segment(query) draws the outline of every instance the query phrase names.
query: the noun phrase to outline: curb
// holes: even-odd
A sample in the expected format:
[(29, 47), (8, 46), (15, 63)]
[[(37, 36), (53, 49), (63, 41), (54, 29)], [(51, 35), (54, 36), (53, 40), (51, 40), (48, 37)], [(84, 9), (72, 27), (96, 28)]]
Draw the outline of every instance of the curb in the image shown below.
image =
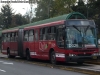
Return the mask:
[(100, 60), (97, 60), (93, 61), (86, 61), (85, 63), (91, 64), (100, 65)]
[[(71, 67), (60, 65), (53, 65), (48, 63), (36, 62), (37, 61), (32, 62), (23, 60), (20, 60), (10, 59), (16, 61), (20, 62), (24, 63), (22, 62), (32, 64), (36, 65), (41, 66), (52, 68), (55, 68), (68, 71), (79, 72), (80, 73), (92, 75), (100, 75), (100, 71), (96, 70), (83, 69), (81, 68)], [(8, 58), (8, 60), (9, 60), (9, 59)]]

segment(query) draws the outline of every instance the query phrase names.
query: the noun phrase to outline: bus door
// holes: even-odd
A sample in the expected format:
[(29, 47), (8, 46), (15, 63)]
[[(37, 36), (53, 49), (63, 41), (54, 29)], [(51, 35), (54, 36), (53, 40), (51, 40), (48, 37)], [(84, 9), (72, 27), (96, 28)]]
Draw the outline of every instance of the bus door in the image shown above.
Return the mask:
[(35, 44), (34, 42), (35, 46), (34, 44), (35, 50), (35, 54), (36, 56), (39, 52), (39, 40), (38, 42), (39, 38), (39, 32), (36, 28), (35, 33)]
[(18, 56), (24, 57), (23, 56), (23, 33), (24, 33), (23, 29), (19, 29), (18, 32)]

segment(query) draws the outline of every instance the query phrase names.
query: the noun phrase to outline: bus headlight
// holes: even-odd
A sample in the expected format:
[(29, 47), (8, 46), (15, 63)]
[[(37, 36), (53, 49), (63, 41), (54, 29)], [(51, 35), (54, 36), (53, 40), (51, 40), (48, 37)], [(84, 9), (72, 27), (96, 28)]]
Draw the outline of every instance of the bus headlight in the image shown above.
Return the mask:
[(77, 56), (74, 54), (69, 54), (69, 56)]
[(98, 56), (98, 53), (93, 53), (92, 56)]

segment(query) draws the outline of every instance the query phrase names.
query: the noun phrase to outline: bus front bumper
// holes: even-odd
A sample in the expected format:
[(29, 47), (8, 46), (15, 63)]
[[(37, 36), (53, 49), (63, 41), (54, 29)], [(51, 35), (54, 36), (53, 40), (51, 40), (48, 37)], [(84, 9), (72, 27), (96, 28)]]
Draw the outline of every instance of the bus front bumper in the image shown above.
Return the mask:
[(89, 60), (97, 60), (98, 58), (98, 56), (65, 56), (66, 60), (66, 62), (83, 62)]

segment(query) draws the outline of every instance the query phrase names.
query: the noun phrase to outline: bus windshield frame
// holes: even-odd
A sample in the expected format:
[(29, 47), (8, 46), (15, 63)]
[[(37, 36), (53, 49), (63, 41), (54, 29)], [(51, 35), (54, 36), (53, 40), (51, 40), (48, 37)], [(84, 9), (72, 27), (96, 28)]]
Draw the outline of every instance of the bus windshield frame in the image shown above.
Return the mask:
[(66, 32), (65, 39), (65, 48), (97, 48), (97, 40), (96, 31), (96, 27), (94, 21), (90, 20), (67, 20), (66, 23), (65, 34)]

